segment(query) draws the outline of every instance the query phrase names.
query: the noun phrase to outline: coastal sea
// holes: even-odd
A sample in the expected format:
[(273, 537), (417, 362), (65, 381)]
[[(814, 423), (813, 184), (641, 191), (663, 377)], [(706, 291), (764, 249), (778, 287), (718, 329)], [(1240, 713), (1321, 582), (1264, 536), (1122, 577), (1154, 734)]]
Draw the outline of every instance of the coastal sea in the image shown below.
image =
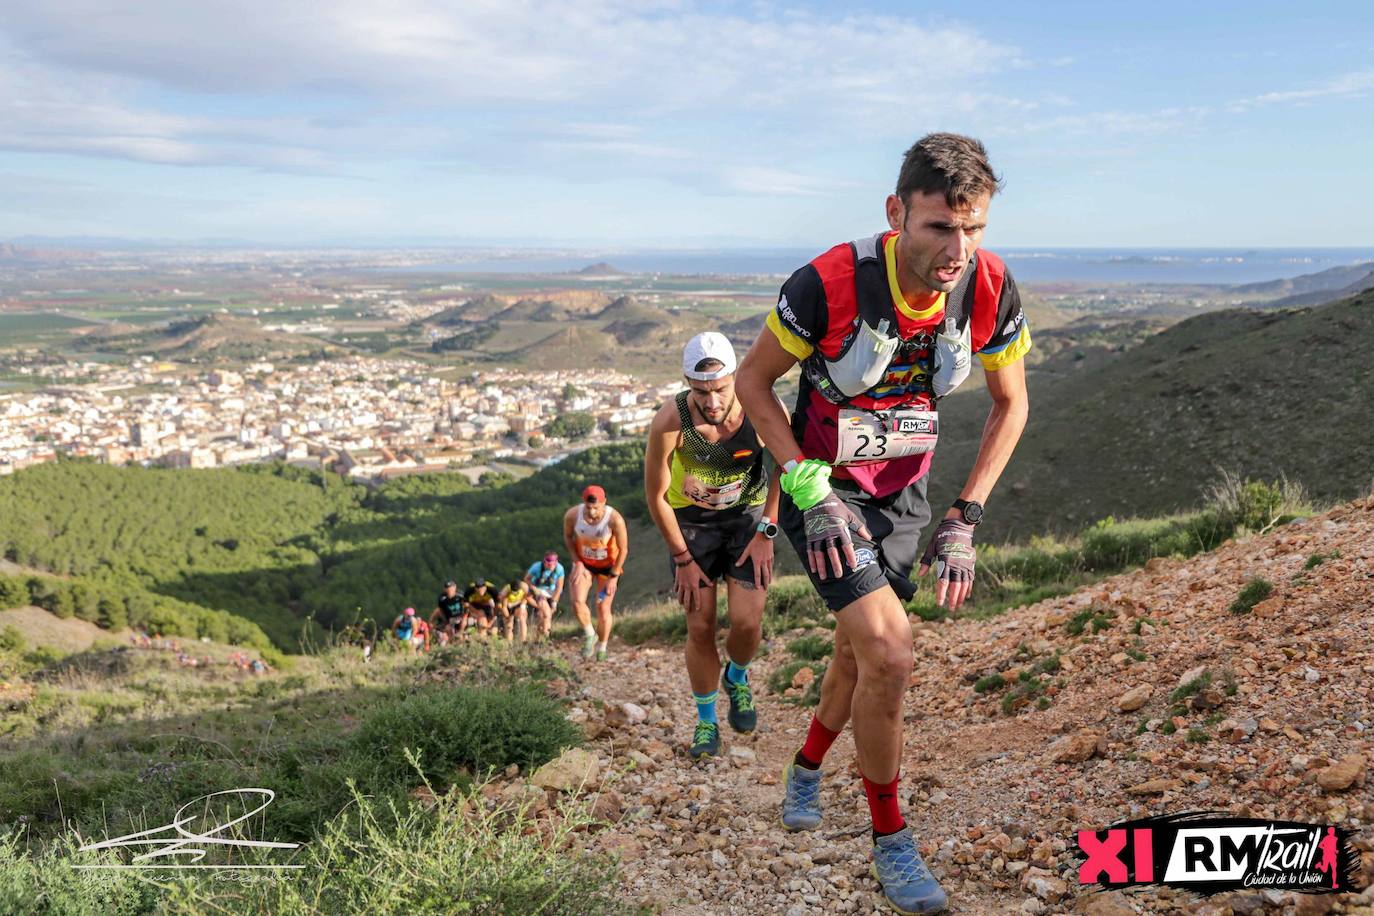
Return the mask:
[[(1227, 285), (1252, 283), (1318, 272), (1332, 267), (1374, 261), (1374, 248), (1217, 248), (1197, 249), (1123, 248), (991, 248), (1007, 261), (1014, 275), (1022, 282), (1205, 284)], [(432, 263), (415, 263), (403, 268), (386, 268), (387, 272), (569, 274), (601, 262), (627, 274), (717, 275), (786, 275), (820, 252), (799, 249), (673, 250), (598, 250), (522, 252), (518, 250), (494, 251), (489, 249), (469, 252), (442, 251)]]

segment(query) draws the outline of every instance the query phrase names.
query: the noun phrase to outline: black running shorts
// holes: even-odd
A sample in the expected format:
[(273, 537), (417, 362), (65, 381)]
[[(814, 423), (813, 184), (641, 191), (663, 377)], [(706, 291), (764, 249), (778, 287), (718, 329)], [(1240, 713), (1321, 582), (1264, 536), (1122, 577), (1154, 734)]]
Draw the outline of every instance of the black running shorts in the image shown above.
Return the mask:
[[(727, 576), (752, 585), (754, 581), (754, 570), (752, 560), (748, 560), (742, 565), (735, 565), (756, 533), (763, 511), (763, 505), (721, 510), (708, 510), (693, 506), (674, 509), (674, 514), (693, 559), (712, 582)], [(670, 575), (675, 575), (675, 565), (669, 565)]]
[(843, 577), (821, 579), (808, 569), (803, 515), (786, 493), (782, 494), (780, 525), (793, 545), (819, 594), (832, 612), (841, 610), (858, 599), (887, 585), (905, 602), (915, 595), (916, 587), (909, 579), (919, 557), (921, 533), (932, 518), (926, 495), (927, 477), (923, 478), (893, 494), (879, 498), (862, 491), (849, 480), (831, 480), (832, 489), (864, 522), (873, 538), (869, 541), (850, 531), (859, 563), (856, 569), (845, 568)]

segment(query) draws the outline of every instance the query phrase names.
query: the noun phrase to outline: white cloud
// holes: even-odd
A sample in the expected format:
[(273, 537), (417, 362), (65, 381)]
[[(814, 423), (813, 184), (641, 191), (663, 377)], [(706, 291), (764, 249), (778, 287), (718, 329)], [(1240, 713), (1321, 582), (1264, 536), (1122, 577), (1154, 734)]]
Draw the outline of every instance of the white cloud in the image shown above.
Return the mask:
[(595, 0), (569, 4), (522, 0), (443, 2), (432, 0), (396, 0), (383, 6), (370, 0), (283, 0), (246, 10), (241, 0), (146, 0), (133, 9), (96, 0), (10, 0), (4, 30), (19, 49), (53, 65), (147, 81), (178, 90), (227, 93), (336, 90), (416, 103), (557, 102), (664, 110), (804, 104), (863, 106), (920, 98), (936, 105), (939, 93), (1003, 66), (1015, 54), (959, 26), (922, 27), (905, 18), (864, 16), (833, 18), (771, 8), (751, 18), (732, 12), (699, 12), (690, 4)]
[(1241, 111), (1258, 106), (1263, 105), (1310, 101), (1315, 99), (1334, 97), (1359, 97), (1374, 89), (1374, 70), (1367, 69), (1343, 74), (1319, 84), (1300, 89), (1270, 92), (1232, 102), (1231, 109)]

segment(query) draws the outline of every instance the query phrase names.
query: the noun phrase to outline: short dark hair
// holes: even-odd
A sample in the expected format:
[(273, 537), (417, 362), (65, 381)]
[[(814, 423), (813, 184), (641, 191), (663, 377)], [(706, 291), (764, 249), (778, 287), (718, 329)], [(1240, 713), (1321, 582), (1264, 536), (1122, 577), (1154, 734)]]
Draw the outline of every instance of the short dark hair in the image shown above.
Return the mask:
[(723, 368), (725, 364), (721, 361), (714, 358), (708, 357), (699, 361), (694, 367), (693, 371), (700, 372), (715, 372)]
[(921, 138), (905, 152), (895, 192), (905, 206), (912, 194), (942, 192), (950, 207), (959, 208), (985, 193), (995, 195), (1003, 183), (990, 166), (985, 146), (974, 138), (952, 133), (932, 133)]

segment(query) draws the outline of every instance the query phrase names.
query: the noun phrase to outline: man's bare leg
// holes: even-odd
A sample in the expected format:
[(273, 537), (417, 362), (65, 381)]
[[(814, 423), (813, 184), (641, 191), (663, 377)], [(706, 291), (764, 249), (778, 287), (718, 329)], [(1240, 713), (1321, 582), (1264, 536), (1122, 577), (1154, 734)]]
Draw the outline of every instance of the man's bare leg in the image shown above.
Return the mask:
[(597, 640), (597, 633), (592, 624), (591, 612), (587, 601), (588, 593), (593, 586), (594, 576), (585, 567), (577, 564), (569, 577), (569, 595), (575, 616), (583, 631), (584, 636), (583, 657), (590, 658), (594, 656)]

